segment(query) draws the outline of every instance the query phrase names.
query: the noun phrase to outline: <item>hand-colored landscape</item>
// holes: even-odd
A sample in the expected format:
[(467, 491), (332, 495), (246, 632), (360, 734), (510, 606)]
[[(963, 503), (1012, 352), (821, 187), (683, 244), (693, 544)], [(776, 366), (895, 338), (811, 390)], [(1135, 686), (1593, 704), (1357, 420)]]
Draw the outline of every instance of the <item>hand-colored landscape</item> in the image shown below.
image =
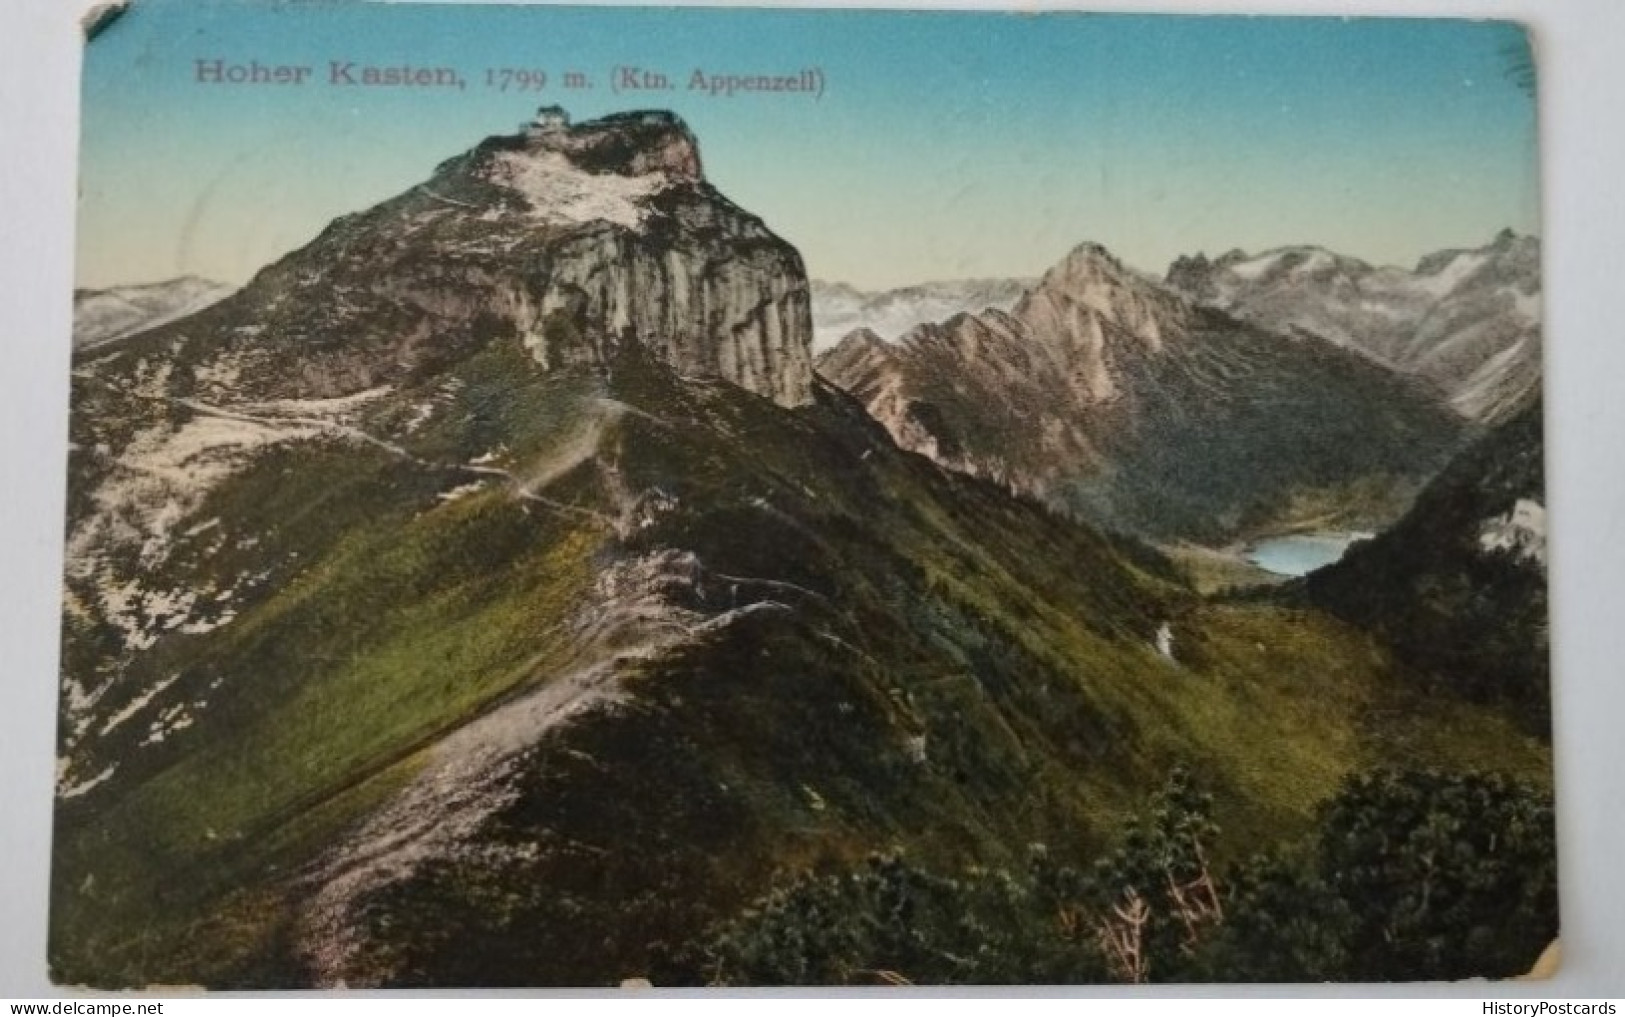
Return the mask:
[[(831, 230), (798, 234), (721, 182), (750, 165), (714, 157), (705, 115), (647, 106), (581, 116), (533, 101), (444, 137), (438, 165), (335, 218), (243, 279), (217, 283), (108, 236), (123, 194), (105, 173), (125, 128), (97, 138), (98, 75), (179, 12), (162, 6), (100, 36), (88, 53), (86, 270), (76, 304), (51, 963), (56, 981), (111, 989), (194, 983), (216, 988), (563, 985), (952, 984), (1445, 979), (1523, 975), (1558, 937), (1546, 596), (1539, 243), (1514, 205), (1470, 242), (1444, 241), (1401, 268), (1305, 242), (1184, 250), (1156, 272), (1081, 228), (1037, 263), (945, 276), (923, 255), (912, 282), (840, 277)], [(1271, 50), (1318, 21), (1060, 17), (1049, 27), (1084, 48), (1117, 31), (1124, 44)], [(1506, 26), (1423, 22), (1349, 28), (1386, 60), (1508, 60)], [(842, 176), (839, 138), (863, 133), (837, 106), (798, 112), (831, 146), (794, 173)], [(740, 26), (781, 16), (830, 33), (898, 30), (897, 15), (742, 11)], [(976, 189), (999, 184), (1003, 156), (949, 147), (922, 161)], [(533, 11), (533, 24), (652, 18), (648, 32), (726, 12)], [(1046, 194), (1015, 186), (1001, 194), (1017, 236), (956, 244), (1007, 253)], [(503, 24), (520, 15), (434, 8), (379, 25)], [(1002, 37), (1001, 15), (934, 15), (932, 32)], [(1001, 74), (1065, 79), (1065, 56), (1047, 48)], [(750, 112), (718, 119), (722, 152), (750, 150)], [(1528, 107), (1515, 48), (1500, 103)], [(1178, 128), (1116, 139), (1127, 159)], [(207, 43), (231, 58), (229, 18)], [(299, 183), (293, 216), (322, 204)], [(294, 43), (262, 60), (306, 60)]]

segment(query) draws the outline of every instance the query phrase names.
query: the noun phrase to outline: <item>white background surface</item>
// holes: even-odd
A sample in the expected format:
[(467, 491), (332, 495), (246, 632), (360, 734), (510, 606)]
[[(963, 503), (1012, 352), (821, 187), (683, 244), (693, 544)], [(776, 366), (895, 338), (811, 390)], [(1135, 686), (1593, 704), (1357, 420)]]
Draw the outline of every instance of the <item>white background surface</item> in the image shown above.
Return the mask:
[[(1533, 25), (1540, 72), (1544, 183), (1549, 504), (1552, 529), (1553, 628), (1564, 971), (1545, 985), (1222, 989), (1217, 992), (1286, 995), (1308, 991), (1346, 994), (1570, 997), (1625, 996), (1625, 759), (1618, 730), (1625, 719), (1625, 359), (1625, 1), (1613, 0), (1117, 0), (1087, 9), (1352, 15), (1444, 15), (1517, 18)], [(0, 523), (0, 997), (53, 996), (44, 968), (71, 305), (80, 0), (0, 0)], [(1166, 994), (1210, 994), (1199, 987)], [(986, 3), (953, 6), (1036, 6)]]

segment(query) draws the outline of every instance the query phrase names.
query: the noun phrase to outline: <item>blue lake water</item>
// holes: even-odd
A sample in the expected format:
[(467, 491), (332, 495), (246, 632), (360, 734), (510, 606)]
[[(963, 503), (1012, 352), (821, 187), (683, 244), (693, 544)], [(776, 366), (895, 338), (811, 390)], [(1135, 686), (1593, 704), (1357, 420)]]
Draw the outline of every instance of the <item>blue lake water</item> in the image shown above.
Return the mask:
[(1371, 537), (1371, 533), (1357, 532), (1296, 534), (1262, 540), (1246, 549), (1243, 556), (1251, 563), (1267, 571), (1283, 576), (1301, 576), (1339, 560), (1351, 544)]

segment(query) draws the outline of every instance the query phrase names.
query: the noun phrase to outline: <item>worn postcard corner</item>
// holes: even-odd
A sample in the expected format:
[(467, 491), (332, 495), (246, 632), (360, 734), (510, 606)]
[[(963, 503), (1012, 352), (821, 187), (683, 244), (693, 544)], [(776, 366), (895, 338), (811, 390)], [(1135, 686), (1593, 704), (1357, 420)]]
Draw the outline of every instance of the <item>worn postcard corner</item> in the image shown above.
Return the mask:
[(130, 6), (133, 0), (112, 0), (112, 2), (102, 3), (91, 6), (79, 20), (86, 44), (94, 41), (98, 35), (112, 25)]

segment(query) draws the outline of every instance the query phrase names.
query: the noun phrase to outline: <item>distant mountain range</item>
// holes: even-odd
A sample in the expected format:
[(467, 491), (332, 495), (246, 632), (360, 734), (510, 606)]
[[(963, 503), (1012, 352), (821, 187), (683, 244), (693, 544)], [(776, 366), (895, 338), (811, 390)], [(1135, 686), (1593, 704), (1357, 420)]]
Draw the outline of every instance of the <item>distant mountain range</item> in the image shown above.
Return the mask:
[(74, 296), (74, 343), (76, 348), (94, 347), (199, 311), (230, 294), (234, 287), (193, 276), (186, 276), (156, 283), (76, 290)]
[(1457, 412), (1475, 421), (1491, 423), (1510, 418), (1538, 396), (1541, 378), (1540, 255), (1539, 239), (1504, 231), (1483, 248), (1441, 251), (1422, 258), (1413, 270), (1376, 266), (1315, 247), (1286, 247), (1252, 256), (1235, 250), (1211, 261), (1202, 255), (1177, 259), (1167, 272), (1167, 283), (1195, 300), (1217, 307), (1242, 319), (1282, 333), (1314, 335), (1439, 386)]
[(812, 280), (811, 287), (815, 354), (830, 348), (855, 329), (866, 328), (885, 341), (894, 341), (917, 325), (945, 320), (958, 314), (989, 309), (1008, 310), (1037, 280), (1021, 278), (994, 278), (928, 282), (884, 291), (862, 291), (844, 283)]

